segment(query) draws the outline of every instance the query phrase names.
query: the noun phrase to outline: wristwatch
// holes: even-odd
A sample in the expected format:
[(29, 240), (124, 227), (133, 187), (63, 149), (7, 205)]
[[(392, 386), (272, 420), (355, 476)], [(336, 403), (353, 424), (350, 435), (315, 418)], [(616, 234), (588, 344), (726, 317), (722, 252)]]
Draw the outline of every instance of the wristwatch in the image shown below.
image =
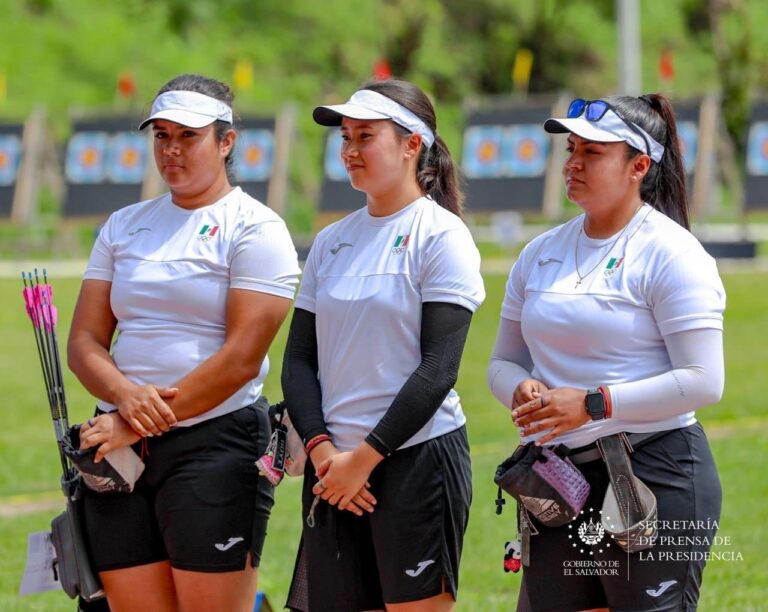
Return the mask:
[(599, 388), (591, 388), (593, 389), (588, 389), (585, 400), (585, 408), (587, 413), (593, 421), (605, 419), (607, 410), (604, 396)]

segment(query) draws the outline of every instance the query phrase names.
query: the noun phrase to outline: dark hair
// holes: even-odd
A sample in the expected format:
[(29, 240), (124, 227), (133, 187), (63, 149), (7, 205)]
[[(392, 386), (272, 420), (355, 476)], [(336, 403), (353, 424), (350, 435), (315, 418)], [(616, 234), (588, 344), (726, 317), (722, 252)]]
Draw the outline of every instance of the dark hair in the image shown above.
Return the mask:
[[(627, 96), (617, 96), (605, 98), (623, 117), (639, 126), (665, 148), (663, 156), (660, 162), (653, 161), (640, 187), (641, 198), (685, 228), (689, 229), (688, 199), (682, 154), (673, 107), (667, 98), (659, 93), (642, 95), (638, 98)], [(630, 159), (642, 152), (627, 144)]]
[(422, 120), (435, 134), (435, 141), (429, 149), (422, 147), (418, 161), (416, 175), (417, 181), (422, 190), (441, 206), (461, 217), (464, 197), (460, 187), (455, 166), (447, 146), (437, 132), (436, 115), (432, 104), (424, 92), (413, 83), (394, 79), (368, 81), (361, 88), (374, 91), (391, 99), (412, 112)]
[[(174, 78), (161, 87), (157, 92), (156, 97), (168, 91), (190, 91), (200, 93), (216, 99), (233, 108), (234, 93), (228, 85), (220, 81), (204, 76), (193, 74), (184, 74)], [(233, 124), (217, 119), (213, 124), (216, 141), (220, 143), (229, 130), (233, 129)], [(225, 159), (225, 165), (228, 177), (232, 181), (232, 170), (234, 163), (232, 149)]]

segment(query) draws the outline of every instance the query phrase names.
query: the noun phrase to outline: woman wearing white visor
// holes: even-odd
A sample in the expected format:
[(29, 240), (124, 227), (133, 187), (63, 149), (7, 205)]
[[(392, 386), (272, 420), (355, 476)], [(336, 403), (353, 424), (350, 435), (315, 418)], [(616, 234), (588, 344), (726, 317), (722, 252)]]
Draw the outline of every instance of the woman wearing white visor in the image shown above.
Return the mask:
[(98, 447), (97, 457), (131, 443), (147, 465), (132, 494), (87, 494), (85, 505), (90, 547), (112, 610), (173, 611), (252, 610), (256, 591), (256, 575), (272, 501), (272, 489), (253, 464), (266, 449), (270, 434), (267, 407), (261, 393), (268, 369), (267, 350), (291, 305), (300, 270), (293, 244), (283, 221), (268, 208), (232, 185), (226, 171), (237, 136), (233, 128), (232, 93), (226, 84), (193, 74), (174, 78), (160, 90), (142, 127), (152, 126), (156, 166), (171, 192), (115, 211), (101, 229), (88, 264), (74, 316), (68, 347), (69, 365), (83, 384), (98, 400), (99, 415), (81, 427), (82, 448)]
[(282, 377), (283, 389), (293, 423), (305, 442), (310, 458), (304, 480), (303, 515), (307, 520), (288, 607), (301, 610), (346, 611), (369, 610), (450, 610), (456, 597), (461, 553), (471, 497), (471, 473), (464, 415), (454, 386), (472, 314), (484, 299), (479, 254), (461, 217), (461, 197), (449, 152), (437, 133), (434, 109), (425, 94), (410, 82), (390, 80), (366, 83), (345, 105), (316, 107), (313, 115), (317, 124), (341, 127), (342, 157), (353, 187), (366, 193), (366, 206), (319, 232), (307, 260), (286, 349)]
[[(523, 440), (545, 445), (565, 444), (592, 488), (582, 515), (563, 527), (549, 528), (531, 519), (530, 563), (523, 567), (523, 585), (519, 610), (580, 610), (601, 608), (643, 610), (695, 610), (704, 566), (719, 520), (722, 494), (716, 469), (705, 435), (693, 411), (720, 400), (724, 382), (722, 334), (725, 293), (714, 261), (688, 230), (688, 208), (684, 173), (673, 108), (662, 95), (572, 101), (567, 118), (547, 120), (543, 127), (549, 132), (566, 134), (568, 155), (563, 170), (568, 197), (585, 212), (529, 242), (509, 275), (496, 343), (488, 370), (488, 384), (499, 401), (510, 410)], [(625, 431), (634, 448), (631, 458), (633, 473), (656, 495), (658, 539), (653, 549), (627, 554), (610, 538), (600, 514), (608, 483), (607, 467), (594, 448), (596, 439)]]

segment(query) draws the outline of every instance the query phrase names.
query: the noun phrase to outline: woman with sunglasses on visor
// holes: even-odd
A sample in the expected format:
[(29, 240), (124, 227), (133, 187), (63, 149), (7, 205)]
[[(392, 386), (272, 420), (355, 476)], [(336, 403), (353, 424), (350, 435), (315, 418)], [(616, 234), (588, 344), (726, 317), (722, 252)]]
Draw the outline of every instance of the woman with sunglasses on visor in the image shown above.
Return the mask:
[(296, 252), (284, 223), (275, 213), (231, 184), (227, 171), (237, 135), (233, 128), (232, 93), (226, 84), (198, 75), (182, 75), (163, 85), (140, 129), (151, 126), (157, 168), (170, 193), (117, 210), (101, 229), (88, 264), (75, 312), (68, 344), (69, 366), (98, 402), (99, 415), (81, 427), (81, 448), (97, 448), (97, 459), (116, 448), (133, 444), (146, 466), (132, 493), (87, 493), (85, 502), (87, 529), (94, 560), (112, 610), (252, 610), (256, 591), (257, 570), (272, 501), (272, 489), (253, 464), (265, 451), (271, 430), (262, 388), (268, 369), (267, 350), (290, 308), (300, 272)]
[(427, 96), (413, 84), (397, 80), (367, 82), (346, 104), (317, 107), (312, 115), (318, 124), (340, 128), (343, 141), (341, 155), (353, 187), (366, 194), (366, 206), (319, 232), (307, 260), (286, 347), (281, 381), (290, 416), (309, 453), (303, 491), (303, 537), (288, 606), (295, 609), (334, 611), (378, 610), (450, 610), (456, 598), (461, 551), (471, 497), (471, 473), (464, 415), (454, 385), (473, 312), (484, 299), (479, 253), (461, 217), (461, 198), (450, 153), (436, 132), (436, 114)]
[[(706, 558), (719, 521), (722, 494), (718, 474), (704, 433), (694, 411), (720, 400), (724, 382), (722, 333), (725, 294), (715, 263), (690, 232), (684, 171), (673, 109), (665, 97), (653, 94), (639, 97), (612, 97), (595, 101), (573, 100), (567, 118), (546, 120), (544, 127), (549, 133), (566, 134), (568, 154), (563, 170), (568, 198), (582, 208), (584, 213), (534, 239), (524, 249), (509, 275), (496, 342), (488, 370), (488, 383), (494, 395), (511, 413), (523, 441), (552, 447), (563, 443), (592, 488), (582, 514), (566, 525), (551, 529), (531, 518), (530, 563), (523, 567), (523, 584), (518, 609), (567, 611), (591, 609), (695, 610)], [(609, 484), (606, 465), (594, 449), (596, 440), (624, 431), (634, 448), (630, 461), (634, 475), (651, 490), (657, 500), (657, 543), (652, 549), (627, 554), (601, 528), (600, 510)], [(591, 521), (591, 538), (582, 538)]]

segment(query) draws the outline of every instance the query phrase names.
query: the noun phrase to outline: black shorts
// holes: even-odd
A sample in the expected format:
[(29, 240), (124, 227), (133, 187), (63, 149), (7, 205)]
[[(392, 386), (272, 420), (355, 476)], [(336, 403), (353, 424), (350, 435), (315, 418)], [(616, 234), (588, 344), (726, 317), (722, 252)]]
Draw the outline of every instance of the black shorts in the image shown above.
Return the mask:
[(654, 610), (687, 611), (696, 609), (707, 554), (711, 547), (720, 519), (722, 492), (715, 464), (702, 427), (697, 423), (689, 427), (675, 430), (638, 447), (631, 456), (633, 471), (656, 495), (658, 510), (658, 542), (652, 549), (631, 554), (624, 552), (604, 532), (596, 544), (590, 544), (602, 534), (589, 526), (599, 524), (603, 498), (609, 482), (604, 463), (600, 459), (577, 466), (590, 483), (591, 491), (581, 516), (560, 528), (547, 528), (533, 521), (540, 534), (531, 536), (531, 565), (523, 568), (523, 586), (518, 604), (518, 611), (563, 611), (607, 607), (613, 610)]
[[(395, 452), (376, 467), (370, 477), (371, 491), (378, 501), (374, 512), (360, 517), (321, 501), (314, 510), (315, 526), (310, 528), (305, 524), (287, 608), (300, 610), (322, 610), (326, 612), (382, 609), (385, 603), (411, 602), (439, 595), (445, 589), (455, 597), (458, 587), (459, 565), (472, 495), (469, 449), (465, 427), (454, 432)], [(314, 499), (311, 489), (317, 481), (313, 466), (308, 461), (303, 490), (303, 516), (305, 520)]]
[(143, 457), (146, 467), (131, 494), (101, 494), (87, 491), (85, 498), (86, 527), (97, 571), (108, 571), (168, 560), (175, 569), (204, 572), (226, 572), (244, 569), (249, 551), (254, 566), (258, 566), (266, 532), (266, 526), (274, 499), (272, 486), (259, 474), (254, 462), (265, 452), (270, 436), (270, 426), (267, 402), (261, 400), (250, 406), (190, 427), (179, 427), (158, 437), (146, 438), (134, 447)]

